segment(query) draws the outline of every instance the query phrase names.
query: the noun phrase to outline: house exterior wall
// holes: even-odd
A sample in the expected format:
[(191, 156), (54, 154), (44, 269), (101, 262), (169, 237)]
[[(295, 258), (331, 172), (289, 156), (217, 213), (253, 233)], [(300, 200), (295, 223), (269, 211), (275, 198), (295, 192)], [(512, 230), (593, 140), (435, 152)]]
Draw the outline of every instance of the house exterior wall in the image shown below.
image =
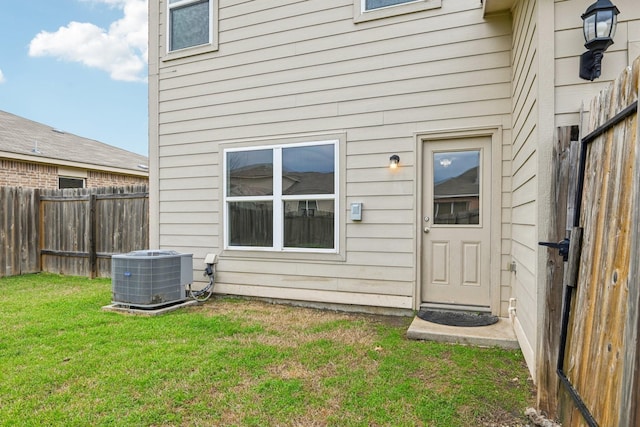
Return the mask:
[[(498, 13), (483, 18), (479, 0), (441, 0), (436, 7), (363, 21), (353, 0), (301, 1), (279, 0), (264, 7), (256, 2), (219, 1), (216, 48), (170, 58), (165, 51), (165, 2), (150, 2), (150, 157), (151, 179), (151, 246), (193, 252), (197, 266), (208, 252), (220, 253), (218, 291), (234, 294), (393, 308), (416, 308), (419, 292), (420, 222), (418, 192), (423, 167), (419, 155), (420, 135), (493, 126), (501, 132), (499, 303), (498, 313), (506, 316), (510, 298), (517, 300), (513, 324), (534, 379), (535, 359), (540, 349), (547, 253), (537, 242), (547, 239), (549, 213), (553, 207), (550, 197), (550, 164), (555, 126), (579, 125), (581, 108), (640, 54), (640, 8), (635, 0), (616, 0), (621, 12), (614, 44), (605, 54), (602, 77), (591, 83), (578, 78), (579, 56), (584, 52), (580, 17), (591, 0), (516, 0), (498, 3)], [(229, 251), (223, 249), (223, 148), (319, 139), (332, 138), (340, 140), (340, 252), (333, 257), (302, 254)], [(351, 222), (347, 215), (350, 202), (363, 202), (363, 222)], [(394, 174), (386, 168), (390, 154), (399, 154), (402, 167)], [(516, 272), (507, 272), (505, 265), (516, 262)]]
[(35, 188), (58, 188), (58, 182), (57, 167), (48, 165), (22, 162), (4, 159), (0, 159), (0, 186), (9, 186)]
[(537, 21), (539, 2), (532, 0), (524, 0), (516, 3), (512, 11), (513, 18), (512, 93), (513, 124), (511, 153), (512, 165), (511, 196), (512, 209), (511, 224), (511, 255), (516, 264), (516, 272), (512, 273), (512, 297), (516, 299), (515, 328), (529, 367), (533, 365), (537, 334), (537, 321), (536, 310), (538, 306), (537, 283), (537, 263), (538, 249), (537, 245), (538, 197), (538, 123), (538, 100), (539, 96), (538, 77), (538, 30)]
[(92, 170), (88, 170), (87, 175), (86, 184), (87, 188), (100, 187), (109, 187), (114, 186), (116, 187), (134, 185), (144, 185), (148, 184), (148, 177), (134, 176)]
[(8, 186), (47, 189), (57, 189), (59, 185), (58, 181), (59, 177), (75, 177), (85, 179), (85, 185), (87, 188), (112, 186), (121, 186), (143, 184), (148, 184), (148, 177), (144, 176), (135, 176), (77, 168), (60, 167), (56, 165), (18, 161), (9, 159), (0, 159), (0, 186)]
[[(399, 309), (416, 309), (418, 236), (422, 228), (416, 217), (419, 202), (415, 194), (423, 169), (417, 154), (417, 135), (442, 131), (494, 127), (504, 143), (495, 155), (500, 159), (497, 176), (499, 240), (498, 299), (494, 312), (507, 315), (511, 276), (504, 269), (511, 250), (511, 31), (509, 14), (484, 19), (479, 0), (442, 0), (440, 7), (356, 23), (353, 0), (252, 2), (219, 1), (218, 51), (170, 58), (165, 55), (166, 2), (150, 2), (150, 162), (151, 182), (151, 245), (193, 253), (196, 267), (208, 252), (220, 253), (216, 290), (223, 293)], [(223, 246), (223, 148), (320, 139), (339, 139), (340, 187), (339, 251), (336, 255), (225, 250)], [(348, 220), (348, 207), (351, 202), (363, 202), (363, 221)], [(388, 168), (390, 154), (399, 154), (402, 166), (392, 174)], [(521, 182), (523, 195), (526, 191), (526, 182)]]

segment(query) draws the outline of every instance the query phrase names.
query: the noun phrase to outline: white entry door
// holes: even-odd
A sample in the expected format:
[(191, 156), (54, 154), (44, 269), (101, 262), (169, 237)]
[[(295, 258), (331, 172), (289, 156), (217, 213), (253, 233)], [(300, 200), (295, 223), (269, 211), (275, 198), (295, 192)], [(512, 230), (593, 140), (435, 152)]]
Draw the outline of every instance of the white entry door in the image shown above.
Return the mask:
[(423, 303), (462, 306), (472, 306), (489, 309), (491, 302), (490, 268), (491, 208), (491, 138), (487, 136), (431, 141), (425, 141), (423, 149), (423, 190), (421, 230), (422, 234), (422, 273), (421, 294)]

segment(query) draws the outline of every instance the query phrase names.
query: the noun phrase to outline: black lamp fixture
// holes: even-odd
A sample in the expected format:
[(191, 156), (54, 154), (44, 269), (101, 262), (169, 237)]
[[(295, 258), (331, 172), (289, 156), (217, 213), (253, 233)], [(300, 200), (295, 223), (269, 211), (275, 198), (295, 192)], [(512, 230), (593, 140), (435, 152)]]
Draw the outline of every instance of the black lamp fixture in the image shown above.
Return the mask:
[(390, 162), (389, 167), (392, 169), (396, 169), (398, 166), (400, 159), (400, 157), (396, 154), (395, 154), (390, 157)]
[(585, 12), (581, 17), (583, 21), (583, 31), (586, 43), (585, 47), (589, 50), (582, 54), (580, 60), (580, 78), (592, 81), (601, 76), (601, 63), (604, 51), (613, 43), (619, 9), (609, 0), (598, 0), (589, 6)]

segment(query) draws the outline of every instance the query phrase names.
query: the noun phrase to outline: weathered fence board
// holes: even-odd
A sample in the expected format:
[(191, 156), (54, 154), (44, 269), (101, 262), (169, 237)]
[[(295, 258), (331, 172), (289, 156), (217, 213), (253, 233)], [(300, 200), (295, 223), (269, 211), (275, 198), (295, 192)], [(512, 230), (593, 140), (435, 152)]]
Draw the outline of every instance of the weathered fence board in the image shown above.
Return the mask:
[(16, 251), (12, 250), (15, 246), (18, 232), (14, 219), (16, 206), (20, 202), (16, 202), (16, 189), (3, 189), (0, 195), (2, 203), (0, 214), (1, 226), (2, 226), (0, 238), (3, 244), (0, 247), (0, 255), (3, 261), (0, 269), (4, 275), (12, 275), (15, 270), (19, 268), (19, 264), (16, 258)]
[[(635, 162), (633, 167), (635, 174), (630, 193), (634, 195), (631, 205), (630, 238), (629, 258), (630, 262), (629, 277), (627, 282), (629, 299), (627, 310), (627, 321), (624, 327), (624, 334), (625, 350), (623, 356), (622, 400), (621, 404), (620, 426), (640, 426), (640, 405), (638, 399), (640, 399), (640, 334), (640, 210), (640, 144), (636, 143)], [(636, 142), (640, 137), (639, 127), (640, 123), (636, 115)], [(640, 83), (636, 81), (635, 85), (640, 89)], [(634, 77), (638, 79), (638, 72)]]
[(40, 271), (37, 254), (37, 245), (22, 245), (22, 241), (37, 242), (38, 223), (37, 199), (38, 195), (36, 191), (19, 188), (1, 187), (0, 192), (0, 277)]
[[(636, 112), (589, 144), (582, 197), (581, 218), (583, 237), (577, 285), (572, 305), (565, 361), (566, 374), (595, 420), (602, 426), (637, 425), (629, 422), (629, 410), (624, 404), (639, 397), (629, 384), (637, 384), (637, 341), (629, 341), (629, 337), (637, 337), (637, 276), (630, 274), (638, 269), (639, 257), (632, 258), (631, 243), (637, 240), (637, 225), (633, 223), (634, 215), (632, 207), (637, 204), (640, 171), (637, 167), (638, 144)], [(637, 100), (639, 61), (635, 62), (633, 69), (624, 72), (619, 79), (591, 103), (589, 124), (583, 136), (591, 132)], [(584, 425), (582, 415), (574, 408), (563, 408), (563, 425)]]
[(0, 189), (0, 277), (4, 276), (41, 271), (93, 277), (109, 277), (111, 270), (111, 254), (148, 248), (148, 190), (146, 186), (132, 186), (121, 188), (39, 190), (5, 187)]
[[(538, 359), (536, 368), (538, 389), (537, 398), (537, 407), (554, 420), (557, 416), (559, 381), (556, 370), (560, 340), (561, 318), (564, 276), (563, 259), (558, 250), (550, 248), (547, 266), (547, 272), (545, 296), (545, 309), (543, 321), (542, 353)], [(575, 196), (576, 175), (575, 171), (579, 152), (578, 126), (568, 126), (556, 129), (556, 139), (554, 147), (552, 172), (554, 177), (552, 191), (556, 208), (550, 217), (550, 233), (548, 237), (548, 242), (559, 242), (570, 236), (573, 211), (573, 203)]]

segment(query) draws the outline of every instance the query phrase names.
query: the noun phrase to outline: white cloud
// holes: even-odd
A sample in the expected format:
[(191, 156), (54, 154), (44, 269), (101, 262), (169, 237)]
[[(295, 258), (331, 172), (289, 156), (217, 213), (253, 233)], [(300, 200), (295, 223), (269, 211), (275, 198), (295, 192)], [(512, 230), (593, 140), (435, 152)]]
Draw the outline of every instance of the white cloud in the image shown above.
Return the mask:
[(91, 23), (70, 22), (67, 26), (61, 27), (55, 32), (41, 31), (29, 44), (29, 55), (34, 57), (43, 56), (48, 56), (71, 62), (79, 62), (89, 67), (96, 68), (108, 72), (112, 79), (126, 81), (146, 81), (146, 66), (148, 57), (147, 34), (147, 0), (82, 0), (106, 4), (123, 10), (124, 17), (110, 24), (108, 31)]
[(0, 84), (4, 83), (6, 80), (3, 73), (1, 69), (0, 70)]

